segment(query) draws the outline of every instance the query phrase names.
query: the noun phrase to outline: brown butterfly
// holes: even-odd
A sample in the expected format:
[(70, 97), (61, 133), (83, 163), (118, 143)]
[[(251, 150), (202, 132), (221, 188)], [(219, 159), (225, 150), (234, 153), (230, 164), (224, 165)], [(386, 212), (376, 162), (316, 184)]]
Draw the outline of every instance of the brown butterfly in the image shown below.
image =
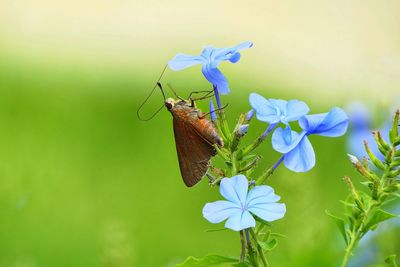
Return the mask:
[(223, 142), (212, 122), (208, 120), (205, 116), (195, 105), (194, 101), (191, 99), (188, 101), (181, 99), (175, 100), (171, 98), (167, 98), (164, 103), (167, 108), (171, 113), (173, 117), (173, 126), (176, 146), (181, 174), (186, 186), (190, 187), (198, 183), (208, 170), (210, 159), (217, 153), (213, 145), (223, 146)]

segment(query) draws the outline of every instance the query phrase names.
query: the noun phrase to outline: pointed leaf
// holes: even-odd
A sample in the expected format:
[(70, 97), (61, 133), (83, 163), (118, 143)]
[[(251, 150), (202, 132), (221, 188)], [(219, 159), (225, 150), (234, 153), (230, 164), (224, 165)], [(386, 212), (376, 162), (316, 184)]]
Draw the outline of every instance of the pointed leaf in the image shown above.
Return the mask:
[(183, 263), (175, 265), (177, 266), (175, 267), (202, 267), (218, 265), (224, 263), (233, 263), (238, 262), (238, 259), (230, 257), (223, 256), (215, 254), (209, 254), (204, 257), (199, 259), (192, 256), (189, 256)]
[(345, 221), (341, 218), (334, 215), (327, 210), (325, 210), (325, 213), (329, 216), (334, 219), (339, 229), (339, 230), (343, 237), (346, 244), (348, 244), (348, 240), (346, 232)]
[(272, 223), (266, 221), (256, 216), (254, 216), (256, 221), (266, 226), (267, 226), (271, 227), (272, 225)]
[(385, 221), (389, 219), (397, 217), (397, 215), (389, 213), (383, 210), (379, 209), (373, 214), (373, 216), (372, 217), (366, 225), (365, 224), (364, 230), (365, 232), (370, 229), (372, 228), (381, 222)]
[(397, 263), (396, 262), (396, 255), (390, 255), (389, 257), (385, 259), (385, 263), (386, 263), (391, 267), (398, 267)]
[(266, 251), (270, 251), (274, 249), (277, 245), (278, 242), (277, 239), (272, 239), (270, 240), (269, 240), (265, 242), (258, 242), (258, 243), (261, 247), (262, 249)]

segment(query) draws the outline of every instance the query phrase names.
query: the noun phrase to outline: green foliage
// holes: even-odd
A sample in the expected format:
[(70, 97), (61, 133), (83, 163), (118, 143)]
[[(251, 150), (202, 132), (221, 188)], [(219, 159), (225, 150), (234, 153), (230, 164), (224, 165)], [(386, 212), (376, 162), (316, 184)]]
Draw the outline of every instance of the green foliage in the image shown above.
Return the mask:
[(398, 267), (398, 265), (396, 261), (396, 255), (390, 255), (389, 257), (385, 259), (385, 263), (386, 263), (391, 267)]
[(346, 228), (344, 219), (343, 219), (332, 214), (327, 210), (324, 212), (329, 216), (335, 220), (337, 227), (338, 227), (341, 234), (347, 246), (348, 243), (348, 240)]
[(367, 188), (367, 192), (359, 190), (355, 187), (350, 177), (345, 176), (343, 179), (348, 187), (350, 193), (346, 200), (341, 202), (345, 208), (345, 214), (346, 220), (333, 215), (329, 212), (326, 214), (334, 219), (346, 243), (346, 248), (341, 267), (345, 267), (354, 248), (367, 232), (376, 229), (380, 223), (398, 216), (381, 209), (385, 204), (398, 197), (398, 193), (400, 188), (400, 180), (397, 179), (400, 173), (400, 168), (399, 151), (397, 145), (398, 134), (399, 110), (394, 116), (392, 128), (390, 131), (390, 143), (384, 141), (379, 131), (372, 132), (380, 152), (385, 156), (384, 160), (379, 160), (377, 156), (373, 154), (367, 142), (363, 142), (371, 163), (378, 169), (371, 169), (367, 161), (360, 162), (356, 157), (349, 155), (350, 160), (355, 168), (365, 180), (360, 183)]

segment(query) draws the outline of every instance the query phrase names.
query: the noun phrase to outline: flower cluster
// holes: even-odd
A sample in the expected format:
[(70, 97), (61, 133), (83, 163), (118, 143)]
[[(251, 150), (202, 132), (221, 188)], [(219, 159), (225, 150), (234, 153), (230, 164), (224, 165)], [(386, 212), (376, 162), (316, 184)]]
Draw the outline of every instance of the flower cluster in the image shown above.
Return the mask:
[[(286, 167), (291, 170), (297, 172), (304, 172), (309, 170), (315, 166), (315, 154), (312, 146), (307, 136), (314, 134), (323, 136), (334, 137), (341, 136), (346, 132), (348, 124), (348, 117), (342, 109), (338, 108), (332, 108), (330, 112), (322, 114), (306, 115), (309, 111), (308, 105), (301, 101), (295, 100), (286, 101), (279, 99), (266, 99), (260, 95), (253, 93), (249, 97), (250, 104), (256, 112), (257, 119), (268, 123), (271, 125), (275, 125), (282, 123), (287, 127), (283, 128), (280, 127), (275, 130), (272, 137), (272, 145), (275, 150), (283, 154), (283, 160)], [(291, 129), (289, 122), (298, 121), (303, 131), (299, 133)]]
[[(329, 137), (337, 137), (343, 135), (347, 130), (349, 119), (345, 112), (337, 107), (332, 108), (329, 112), (320, 114), (309, 114), (310, 109), (305, 102), (297, 100), (267, 99), (256, 93), (251, 93), (249, 99), (251, 110), (241, 115), (233, 131), (229, 128), (219, 94), (224, 95), (230, 93), (230, 87), (226, 78), (218, 68), (219, 64), (224, 61), (234, 63), (238, 62), (241, 56), (239, 51), (253, 46), (252, 42), (244, 42), (235, 46), (226, 48), (205, 47), (200, 55), (195, 56), (182, 54), (178, 54), (168, 62), (168, 66), (175, 71), (184, 69), (198, 64), (202, 65), (202, 72), (205, 77), (212, 85), (218, 109), (214, 107), (213, 101), (210, 101), (210, 116), (211, 120), (224, 143), (223, 147), (214, 146), (217, 153), (225, 163), (225, 169), (213, 166), (207, 172), (211, 185), (220, 185), (220, 194), (226, 199), (206, 204), (203, 209), (203, 217), (212, 223), (220, 223), (226, 220), (225, 227), (240, 232), (242, 251), (239, 262), (245, 262), (245, 266), (260, 266), (259, 262), (268, 267), (264, 254), (273, 248), (277, 241), (270, 238), (270, 230), (264, 231), (266, 226), (270, 226), (270, 222), (283, 218), (286, 212), (286, 207), (284, 203), (279, 203), (280, 197), (274, 193), (274, 189), (264, 184), (266, 180), (282, 162), (289, 169), (296, 172), (306, 172), (315, 166), (315, 153), (309, 138), (312, 134)], [(251, 154), (266, 138), (272, 132), (272, 148), (282, 154), (279, 160), (259, 177), (255, 179), (251, 176), (261, 157)], [(240, 142), (247, 132), (250, 122), (254, 115), (260, 121), (268, 124), (267, 129), (255, 140), (247, 146), (241, 147)], [(291, 123), (296, 122), (301, 131), (297, 132)], [(243, 255), (246, 250), (248, 258), (246, 263)]]

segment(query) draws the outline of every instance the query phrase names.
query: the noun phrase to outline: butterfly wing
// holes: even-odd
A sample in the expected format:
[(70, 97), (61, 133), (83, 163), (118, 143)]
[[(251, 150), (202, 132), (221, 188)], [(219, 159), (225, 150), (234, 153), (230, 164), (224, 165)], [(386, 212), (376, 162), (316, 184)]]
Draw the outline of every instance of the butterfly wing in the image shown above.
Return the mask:
[(190, 187), (198, 183), (205, 174), (209, 166), (209, 161), (216, 153), (215, 149), (209, 141), (190, 123), (179, 117), (174, 117), (173, 124), (176, 146), (181, 174), (185, 184)]

